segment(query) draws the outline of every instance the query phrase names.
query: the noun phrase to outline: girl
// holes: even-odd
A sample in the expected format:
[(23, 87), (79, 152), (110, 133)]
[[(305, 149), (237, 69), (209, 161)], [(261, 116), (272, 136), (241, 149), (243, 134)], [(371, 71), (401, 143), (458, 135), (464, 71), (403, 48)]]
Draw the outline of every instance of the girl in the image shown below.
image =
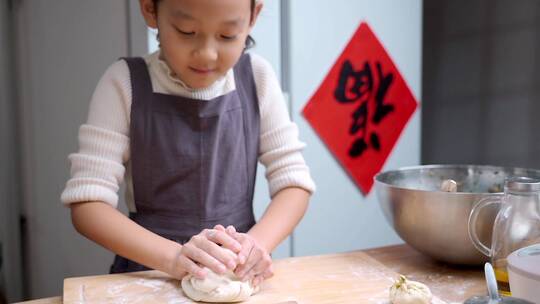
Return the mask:
[[(303, 145), (298, 139), (296, 125), (290, 121), (277, 80), (269, 64), (261, 57), (243, 52), (252, 40), (249, 35), (263, 4), (254, 0), (140, 0), (140, 8), (148, 26), (158, 29), (160, 50), (143, 58), (126, 58), (111, 65), (98, 84), (91, 101), (88, 120), (79, 130), (79, 152), (71, 155), (72, 175), (62, 195), (62, 201), (70, 206), (73, 224), (80, 233), (117, 254), (111, 269), (111, 273), (156, 269), (178, 278), (190, 273), (199, 278), (205, 278), (205, 267), (219, 274), (231, 270), (239, 277), (256, 285), (272, 275), (270, 252), (289, 235), (305, 213), (310, 195), (315, 187), (301, 153)], [(257, 160), (264, 164), (272, 201), (259, 222), (255, 224), (252, 207)], [(126, 182), (126, 200), (130, 213), (128, 218), (117, 210), (117, 191), (125, 176)]]

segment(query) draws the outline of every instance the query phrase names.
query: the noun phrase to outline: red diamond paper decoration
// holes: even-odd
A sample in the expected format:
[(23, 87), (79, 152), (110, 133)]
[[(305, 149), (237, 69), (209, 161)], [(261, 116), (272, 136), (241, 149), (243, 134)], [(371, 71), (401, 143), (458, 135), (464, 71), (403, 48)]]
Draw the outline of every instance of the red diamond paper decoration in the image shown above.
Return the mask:
[(369, 193), (373, 184), (373, 178), (382, 168), (399, 137), (417, 107), (417, 101), (390, 57), (368, 25), (363, 21), (331, 69), (318, 89), (303, 109), (303, 115), (365, 195)]

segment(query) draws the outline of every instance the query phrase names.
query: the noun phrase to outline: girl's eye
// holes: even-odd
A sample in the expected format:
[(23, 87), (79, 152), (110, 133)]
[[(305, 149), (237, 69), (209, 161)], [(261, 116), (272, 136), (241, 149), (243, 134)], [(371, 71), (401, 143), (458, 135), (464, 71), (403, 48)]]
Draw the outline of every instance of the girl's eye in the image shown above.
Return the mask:
[(181, 34), (187, 36), (191, 36), (195, 34), (195, 32), (193, 31), (189, 32), (183, 31), (179, 29), (175, 29)]
[(221, 38), (225, 40), (233, 40), (237, 37), (235, 36), (221, 35)]

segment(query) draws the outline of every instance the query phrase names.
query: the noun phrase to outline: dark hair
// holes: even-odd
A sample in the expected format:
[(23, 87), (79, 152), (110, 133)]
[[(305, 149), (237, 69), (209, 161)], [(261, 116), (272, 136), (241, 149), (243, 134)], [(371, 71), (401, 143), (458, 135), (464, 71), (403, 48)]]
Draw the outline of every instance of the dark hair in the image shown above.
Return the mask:
[[(248, 35), (248, 36), (245, 43), (245, 49), (248, 49), (253, 47), (254, 45), (255, 47), (255, 41), (251, 35)], [(250, 0), (251, 8), (251, 18), (253, 18), (253, 16), (255, 8), (255, 1), (257, 0)], [(157, 15), (157, 7), (158, 3), (162, 0), (153, 0), (154, 8), (154, 9)], [(159, 34), (158, 32), (157, 38), (159, 41)]]

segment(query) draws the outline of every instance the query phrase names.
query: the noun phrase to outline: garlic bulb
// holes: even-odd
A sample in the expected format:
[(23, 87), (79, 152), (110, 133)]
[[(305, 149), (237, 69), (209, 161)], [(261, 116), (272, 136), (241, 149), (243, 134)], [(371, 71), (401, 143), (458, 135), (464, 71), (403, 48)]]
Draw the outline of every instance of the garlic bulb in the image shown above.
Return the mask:
[(419, 282), (409, 281), (405, 276), (401, 275), (390, 288), (389, 293), (390, 300), (392, 304), (427, 304), (431, 303), (432, 295), (430, 289), (425, 285)]

